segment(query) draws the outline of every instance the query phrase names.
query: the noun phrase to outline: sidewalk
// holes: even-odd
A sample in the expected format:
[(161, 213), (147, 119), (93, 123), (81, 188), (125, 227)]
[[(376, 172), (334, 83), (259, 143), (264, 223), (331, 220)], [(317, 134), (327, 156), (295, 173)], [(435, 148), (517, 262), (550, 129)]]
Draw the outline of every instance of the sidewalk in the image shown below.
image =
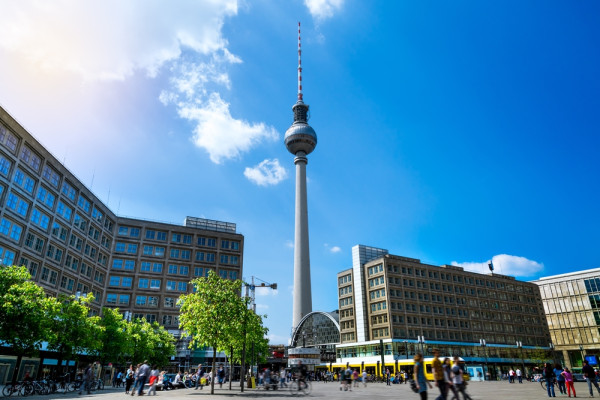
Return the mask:
[[(311, 397), (335, 400), (361, 400), (366, 397), (379, 400), (396, 400), (401, 399), (416, 400), (420, 397), (411, 391), (409, 385), (400, 384), (387, 386), (382, 383), (370, 383), (366, 388), (361, 386), (350, 391), (340, 391), (340, 385), (336, 382), (313, 382)], [(179, 389), (157, 393), (156, 399), (160, 398), (178, 400), (200, 400), (204, 397), (209, 397), (216, 400), (231, 400), (232, 397), (242, 398), (254, 398), (261, 397), (275, 400), (295, 398), (304, 396), (293, 396), (288, 389), (274, 391), (261, 389), (245, 389), (244, 393), (240, 392), (239, 382), (233, 382), (233, 388), (230, 392), (228, 383), (221, 389), (216, 386), (214, 395), (210, 395), (210, 387), (206, 387), (202, 390), (184, 389)], [(468, 393), (475, 400), (520, 400), (543, 399), (547, 398), (547, 394), (540, 384), (527, 382), (511, 384), (504, 382), (473, 382), (468, 385)], [(123, 388), (113, 388), (109, 386), (102, 390), (94, 392), (90, 395), (79, 395), (75, 393), (49, 395), (45, 396), (30, 396), (25, 399), (39, 400), (43, 399), (54, 400), (79, 398), (86, 399), (96, 398), (106, 400), (115, 400), (115, 396), (121, 399), (126, 399)], [(574, 385), (579, 398), (588, 398), (589, 394), (586, 383), (578, 383)], [(428, 393), (428, 399), (434, 399), (440, 394), (435, 385)], [(567, 399), (567, 396), (557, 392), (556, 397)]]

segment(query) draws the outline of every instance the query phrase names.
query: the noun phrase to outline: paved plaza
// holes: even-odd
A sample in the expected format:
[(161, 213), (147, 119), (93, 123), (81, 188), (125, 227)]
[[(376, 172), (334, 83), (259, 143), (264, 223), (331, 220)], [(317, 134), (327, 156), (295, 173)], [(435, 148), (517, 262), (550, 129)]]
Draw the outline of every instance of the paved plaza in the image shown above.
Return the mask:
[[(314, 382), (311, 396), (296, 396), (300, 397), (323, 398), (338, 400), (363, 399), (367, 396), (372, 399), (412, 399), (416, 400), (420, 397), (411, 391), (408, 385), (393, 385), (389, 386), (379, 383), (370, 384), (365, 388), (361, 386), (348, 392), (340, 391), (338, 383), (330, 383)], [(526, 400), (547, 398), (546, 392), (539, 383), (510, 384), (506, 382), (471, 382), (468, 387), (468, 392), (474, 400)], [(238, 382), (233, 390), (215, 388), (215, 395), (210, 395), (210, 387), (202, 390), (182, 389), (158, 393), (154, 398), (172, 399), (176, 400), (213, 399), (222, 400), (236, 398), (241, 399), (245, 398), (286, 399), (296, 398), (288, 390), (266, 391), (262, 389), (246, 389), (244, 393), (240, 393)], [(127, 399), (132, 397), (125, 394), (123, 389), (113, 389), (108, 387), (103, 390), (92, 394), (79, 396), (75, 393), (41, 396), (31, 396), (26, 399), (73, 399), (77, 398), (88, 399), (94, 398), (108, 400)], [(587, 383), (575, 383), (575, 388), (579, 398), (589, 398)], [(440, 394), (435, 386), (429, 393), (428, 399), (433, 400)], [(557, 398), (567, 398), (567, 396), (557, 393)], [(596, 398), (600, 397), (597, 393)]]

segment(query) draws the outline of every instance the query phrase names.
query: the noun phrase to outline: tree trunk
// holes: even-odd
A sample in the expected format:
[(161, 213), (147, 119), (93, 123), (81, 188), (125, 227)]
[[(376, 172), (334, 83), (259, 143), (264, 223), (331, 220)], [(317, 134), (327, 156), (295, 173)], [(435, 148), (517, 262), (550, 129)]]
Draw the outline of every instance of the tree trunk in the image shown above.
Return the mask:
[(246, 372), (245, 364), (246, 360), (246, 332), (244, 332), (244, 341), (242, 351), (241, 363), (240, 374), (240, 380), (241, 392), (244, 392), (244, 384)]
[(13, 374), (12, 381), (13, 387), (17, 382), (18, 375), (20, 368), (20, 367), (22, 360), (22, 356), (20, 353), (17, 357), (17, 359), (15, 367)]
[(232, 390), (232, 386), (233, 370), (233, 362), (232, 364), (233, 357), (233, 353), (234, 349), (232, 345), (230, 348), (230, 351), (231, 349), (229, 360), (229, 390)]
[(211, 394), (214, 394), (214, 386), (216, 375), (216, 358), (217, 350), (215, 345), (213, 348), (212, 372), (211, 370)]

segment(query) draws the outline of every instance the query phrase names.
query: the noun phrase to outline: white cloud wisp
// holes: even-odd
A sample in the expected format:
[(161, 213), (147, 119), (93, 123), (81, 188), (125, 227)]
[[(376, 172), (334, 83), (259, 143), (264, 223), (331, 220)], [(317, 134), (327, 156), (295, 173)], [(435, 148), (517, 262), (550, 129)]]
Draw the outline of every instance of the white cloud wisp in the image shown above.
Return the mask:
[(47, 2), (22, 0), (3, 4), (2, 15), (3, 34), (0, 38), (0, 47), (19, 53), (33, 64), (39, 65), (42, 70), (62, 70), (80, 75), (85, 80), (123, 80), (138, 70), (144, 70), (148, 76), (155, 76), (164, 64), (180, 57), (184, 47), (201, 54), (209, 54), (224, 48), (227, 42), (222, 36), (221, 29), (224, 18), (237, 14), (237, 0), (205, 1), (179, 0), (176, 5), (166, 7), (164, 3), (156, 0), (132, 0), (125, 3), (119, 0), (88, 1), (62, 0)]
[(278, 159), (266, 159), (254, 167), (247, 167), (244, 172), (244, 175), (252, 182), (260, 186), (276, 185), (287, 178), (287, 170), (280, 164)]
[[(523, 257), (503, 254), (493, 256), (492, 261), (494, 268), (494, 272), (506, 275), (518, 277), (532, 277), (544, 270), (544, 264)], [(461, 267), (466, 270), (479, 273), (488, 273), (489, 271), (488, 265), (490, 261), (482, 262), (463, 262), (461, 263), (454, 261), (450, 264), (452, 265)]]
[(335, 12), (339, 11), (343, 7), (344, 0), (305, 0), (304, 2), (310, 13), (315, 19), (319, 21), (329, 18), (333, 16)]

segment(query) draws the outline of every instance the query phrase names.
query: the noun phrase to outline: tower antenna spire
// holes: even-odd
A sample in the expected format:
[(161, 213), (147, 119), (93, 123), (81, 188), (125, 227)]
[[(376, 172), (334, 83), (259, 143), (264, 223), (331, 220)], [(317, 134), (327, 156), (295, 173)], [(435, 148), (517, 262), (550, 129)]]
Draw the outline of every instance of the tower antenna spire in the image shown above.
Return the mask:
[(302, 50), (301, 49), (301, 29), (300, 22), (298, 22), (298, 102), (303, 102), (302, 83), (302, 75), (301, 54)]

